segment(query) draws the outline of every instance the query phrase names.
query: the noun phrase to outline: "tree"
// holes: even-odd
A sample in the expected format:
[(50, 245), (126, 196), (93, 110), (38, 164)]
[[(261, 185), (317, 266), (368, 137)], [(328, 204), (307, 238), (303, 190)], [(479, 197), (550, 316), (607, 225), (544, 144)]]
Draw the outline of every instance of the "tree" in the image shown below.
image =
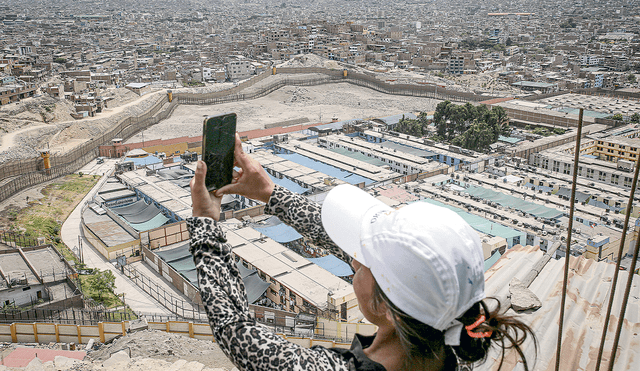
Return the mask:
[(508, 37), (505, 43), (507, 47), (512, 46), (513, 44), (513, 42), (511, 38), (509, 37)]
[(104, 293), (108, 292), (112, 292), (115, 288), (115, 277), (112, 272), (108, 270), (104, 271), (97, 270), (86, 281), (88, 285), (91, 292), (90, 296), (95, 299), (101, 301)]
[(640, 123), (640, 114), (638, 113), (634, 113), (631, 117), (631, 122), (634, 123)]
[(434, 116), (434, 122), (436, 126), (437, 134), (439, 136), (445, 138), (447, 137), (448, 126), (450, 125), (450, 106), (454, 105), (450, 101), (446, 100), (438, 104), (435, 111)]
[(55, 63), (63, 64), (67, 62), (68, 61), (64, 58), (60, 57), (54, 60)]
[(483, 151), (489, 149), (491, 144), (495, 143), (499, 138), (500, 135), (510, 136), (511, 129), (508, 124), (509, 120), (504, 108), (498, 106), (490, 109), (485, 105), (481, 105), (475, 106), (469, 103), (462, 105), (455, 105), (448, 101), (439, 103), (433, 116), (437, 132), (437, 137), (449, 141), (453, 144), (461, 147), (478, 151)]
[(576, 24), (573, 18), (569, 18), (568, 20), (560, 25), (561, 28), (575, 28), (576, 26)]
[(537, 127), (537, 128), (533, 130), (533, 134), (535, 134), (543, 136), (549, 136), (553, 134), (548, 130), (545, 128), (541, 127)]
[(407, 119), (403, 117), (396, 126), (395, 131), (402, 133), (407, 134), (418, 137), (422, 137), (426, 132), (426, 127), (423, 127), (422, 123), (418, 120), (412, 119)]
[(632, 72), (628, 77), (628, 81), (634, 84), (636, 83), (636, 77)]
[(621, 113), (617, 113), (610, 117), (610, 119), (619, 121), (623, 121), (623, 119), (624, 119), (622, 114)]
[(495, 143), (493, 130), (486, 122), (476, 122), (464, 133), (456, 137), (452, 142), (455, 145), (476, 151), (485, 151), (489, 149), (491, 144)]

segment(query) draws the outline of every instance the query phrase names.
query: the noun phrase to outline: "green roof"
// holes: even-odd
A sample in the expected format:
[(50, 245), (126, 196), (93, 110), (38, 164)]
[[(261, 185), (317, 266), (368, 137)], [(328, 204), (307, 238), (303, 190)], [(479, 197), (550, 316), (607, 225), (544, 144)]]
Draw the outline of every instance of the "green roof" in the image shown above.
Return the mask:
[(509, 137), (508, 137), (500, 135), (498, 139), (499, 141), (515, 144), (519, 142), (523, 140), (519, 138)]
[(330, 148), (328, 150), (345, 156), (377, 166), (387, 166), (387, 164), (375, 158), (366, 155), (356, 151), (349, 151), (344, 148)]
[(455, 212), (459, 215), (473, 228), (478, 231), (488, 235), (501, 237), (508, 239), (518, 236), (520, 236), (522, 242), (526, 237), (526, 233), (510, 228), (498, 223), (496, 223), (482, 217), (466, 212), (459, 208), (452, 206), (430, 199), (424, 199), (423, 202), (427, 202), (439, 206), (447, 208)]

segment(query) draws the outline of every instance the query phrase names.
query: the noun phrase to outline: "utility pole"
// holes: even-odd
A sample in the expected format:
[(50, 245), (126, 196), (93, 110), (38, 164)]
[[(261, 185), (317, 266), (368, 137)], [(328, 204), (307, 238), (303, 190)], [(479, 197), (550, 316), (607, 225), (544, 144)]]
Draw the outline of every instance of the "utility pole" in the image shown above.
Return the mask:
[(83, 251), (82, 242), (81, 236), (79, 234), (78, 239), (78, 256), (80, 260), (81, 263), (84, 263)]

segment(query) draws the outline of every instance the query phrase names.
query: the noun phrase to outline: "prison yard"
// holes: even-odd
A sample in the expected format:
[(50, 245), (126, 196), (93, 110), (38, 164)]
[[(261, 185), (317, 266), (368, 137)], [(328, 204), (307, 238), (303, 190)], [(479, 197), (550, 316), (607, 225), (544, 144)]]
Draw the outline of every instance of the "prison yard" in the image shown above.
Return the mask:
[[(459, 95), (409, 87), (402, 90), (355, 75), (350, 82), (331, 81), (345, 76), (327, 70), (318, 75), (279, 72), (283, 75), (262, 75), (231, 92), (255, 93), (257, 98), (229, 99), (224, 90), (156, 93), (153, 105), (140, 102), (140, 117), (117, 120), (101, 134), (99, 141), (83, 140), (62, 155), (44, 151), (36, 161), (18, 160), (35, 171), (21, 175), (19, 167), (4, 167), (14, 175), (4, 185), (2, 249), (0, 255), (3, 307), (0, 311), (0, 341), (8, 344), (2, 356), (32, 367), (91, 370), (100, 367), (122, 368), (233, 369), (214, 344), (200, 294), (185, 221), (191, 214), (190, 182), (201, 154), (202, 116), (232, 110), (239, 114), (238, 130), (244, 151), (258, 161), (275, 183), (321, 204), (329, 191), (339, 184), (355, 185), (396, 210), (414, 202), (427, 202), (453, 210), (476, 230), (482, 243), (487, 294), (509, 302), (509, 313), (519, 315), (532, 325), (539, 337), (538, 364), (544, 369), (552, 366), (560, 320), (560, 293), (566, 293), (570, 318), (594, 317), (595, 325), (576, 323), (590, 347), (596, 347), (606, 318), (592, 315), (593, 308), (606, 305), (614, 271), (620, 273), (616, 288), (636, 275), (634, 256), (640, 230), (638, 196), (629, 199), (638, 158), (640, 130), (629, 115), (621, 121), (598, 113), (597, 99), (612, 99), (586, 95), (517, 99)], [(352, 268), (274, 217), (264, 215), (264, 203), (234, 195), (223, 196), (220, 219), (244, 283), (252, 315), (264, 327), (304, 346), (348, 347), (354, 333), (370, 335), (378, 330), (361, 314), (351, 282)], [(614, 309), (626, 308), (625, 321), (635, 323), (638, 302), (614, 295)], [(614, 366), (637, 364), (634, 349), (625, 342)], [(28, 352), (15, 347), (18, 342), (49, 344), (50, 352)], [(593, 111), (576, 112), (572, 102), (591, 102)], [(568, 285), (561, 276), (567, 260), (574, 275)], [(622, 326), (622, 339), (634, 339), (633, 326)], [(172, 349), (173, 345), (203, 353), (202, 358)], [(527, 344), (525, 355), (534, 356), (534, 345)], [(500, 355), (491, 352), (486, 370)], [(562, 354), (572, 361), (582, 356), (578, 353)], [(638, 296), (638, 286), (631, 286), (630, 297)], [(570, 344), (571, 332), (565, 332), (562, 338)], [(297, 86), (303, 81), (323, 84)], [(580, 142), (575, 164), (577, 138)]]

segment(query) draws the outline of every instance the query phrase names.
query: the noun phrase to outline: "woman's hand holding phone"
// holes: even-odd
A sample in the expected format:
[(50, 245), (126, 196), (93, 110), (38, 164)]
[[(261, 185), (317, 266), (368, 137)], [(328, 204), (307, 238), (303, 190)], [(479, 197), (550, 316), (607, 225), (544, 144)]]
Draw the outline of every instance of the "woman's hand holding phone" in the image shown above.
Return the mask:
[(244, 196), (248, 198), (261, 201), (267, 203), (273, 191), (275, 185), (261, 165), (243, 151), (241, 141), (237, 132), (235, 136), (234, 161), (234, 165), (241, 169), (237, 171), (234, 170), (232, 183), (221, 188), (214, 192), (219, 197), (225, 194), (236, 194)]
[(217, 197), (213, 192), (209, 192), (205, 184), (205, 178), (207, 167), (203, 161), (198, 161), (195, 174), (190, 183), (192, 202), (192, 216), (197, 217), (210, 217), (217, 221), (220, 219), (221, 202), (222, 197)]

